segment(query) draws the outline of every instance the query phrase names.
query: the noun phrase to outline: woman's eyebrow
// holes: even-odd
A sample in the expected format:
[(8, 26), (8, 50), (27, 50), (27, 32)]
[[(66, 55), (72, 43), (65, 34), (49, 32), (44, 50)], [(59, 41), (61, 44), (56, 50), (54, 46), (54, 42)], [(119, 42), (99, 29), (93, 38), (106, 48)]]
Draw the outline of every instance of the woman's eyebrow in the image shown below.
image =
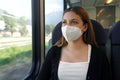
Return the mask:
[(78, 19), (74, 18), (70, 20), (75, 21), (73, 20), (78, 21), (80, 21)]
[(70, 20), (79, 20), (74, 18), (72, 19)]
[[(70, 21), (76, 20), (74, 21), (79, 21), (79, 19), (73, 18), (69, 20), (72, 20)], [(62, 21), (66, 21), (68, 19), (62, 19)]]
[(77, 18), (73, 18), (70, 20), (80, 20)]

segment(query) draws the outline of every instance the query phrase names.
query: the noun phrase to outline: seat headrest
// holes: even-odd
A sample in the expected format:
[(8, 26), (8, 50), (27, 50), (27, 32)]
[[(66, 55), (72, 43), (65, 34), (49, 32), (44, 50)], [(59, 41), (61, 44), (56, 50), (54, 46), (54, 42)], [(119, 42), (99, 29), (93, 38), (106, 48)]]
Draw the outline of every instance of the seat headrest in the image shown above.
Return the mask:
[[(101, 24), (94, 20), (91, 20), (91, 21), (93, 25), (94, 30), (97, 43), (100, 45), (105, 45), (106, 41), (106, 36), (103, 28)], [(62, 35), (61, 29), (62, 23), (63, 22), (59, 22), (55, 27), (52, 33), (52, 44), (56, 43), (61, 37)]]
[(105, 45), (106, 43), (106, 36), (103, 26), (98, 22), (94, 20), (91, 20), (95, 34), (95, 36), (96, 40), (99, 45)]
[(119, 36), (120, 32), (120, 21), (119, 21), (115, 23), (112, 27), (109, 32), (109, 37), (111, 41), (112, 44), (120, 44), (120, 34)]
[(59, 22), (55, 27), (53, 30), (52, 35), (52, 45), (54, 45), (62, 36), (61, 28), (62, 24), (62, 22)]

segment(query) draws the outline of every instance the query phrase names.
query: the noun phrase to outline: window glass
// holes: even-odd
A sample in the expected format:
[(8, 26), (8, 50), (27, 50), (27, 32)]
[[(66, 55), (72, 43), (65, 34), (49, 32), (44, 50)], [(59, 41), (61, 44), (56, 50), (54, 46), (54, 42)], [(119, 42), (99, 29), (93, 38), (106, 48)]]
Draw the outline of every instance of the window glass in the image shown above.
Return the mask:
[(52, 32), (55, 26), (62, 20), (63, 8), (64, 7), (63, 4), (63, 0), (45, 0), (45, 52), (47, 52), (49, 48), (50, 48), (52, 44), (51, 43), (51, 38)]
[(32, 60), (32, 42), (31, 35), (32, 37), (31, 15), (31, 0), (0, 0), (0, 80), (19, 80), (23, 79), (26, 75), (27, 74), (30, 72)]

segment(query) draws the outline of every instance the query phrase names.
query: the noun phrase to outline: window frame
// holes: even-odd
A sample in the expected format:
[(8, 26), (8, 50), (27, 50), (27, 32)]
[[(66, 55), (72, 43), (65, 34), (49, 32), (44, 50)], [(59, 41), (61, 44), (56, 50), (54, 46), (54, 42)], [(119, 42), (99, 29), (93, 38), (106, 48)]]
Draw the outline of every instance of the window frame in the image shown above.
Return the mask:
[(40, 70), (40, 66), (42, 61), (44, 58), (41, 58), (41, 55), (44, 54), (44, 48), (43, 43), (44, 45), (44, 39), (45, 39), (43, 35), (44, 33), (44, 17), (43, 19), (44, 15), (43, 16), (44, 12), (44, 0), (32, 0), (32, 8), (31, 6), (32, 10), (32, 66), (31, 70), (27, 76), (26, 74), (26, 78), (25, 76), (24, 80), (34, 80), (36, 79), (38, 75)]

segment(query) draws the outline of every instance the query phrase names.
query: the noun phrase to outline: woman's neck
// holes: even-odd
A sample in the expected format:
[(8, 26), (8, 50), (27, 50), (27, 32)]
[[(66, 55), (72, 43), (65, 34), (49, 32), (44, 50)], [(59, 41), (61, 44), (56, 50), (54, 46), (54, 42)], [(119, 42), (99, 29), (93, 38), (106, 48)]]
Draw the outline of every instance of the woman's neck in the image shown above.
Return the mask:
[(81, 40), (78, 41), (73, 41), (68, 43), (67, 47), (70, 49), (81, 49), (86, 46), (88, 45)]

